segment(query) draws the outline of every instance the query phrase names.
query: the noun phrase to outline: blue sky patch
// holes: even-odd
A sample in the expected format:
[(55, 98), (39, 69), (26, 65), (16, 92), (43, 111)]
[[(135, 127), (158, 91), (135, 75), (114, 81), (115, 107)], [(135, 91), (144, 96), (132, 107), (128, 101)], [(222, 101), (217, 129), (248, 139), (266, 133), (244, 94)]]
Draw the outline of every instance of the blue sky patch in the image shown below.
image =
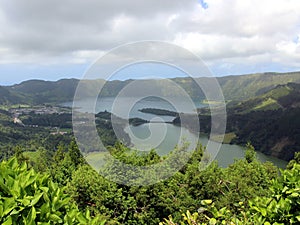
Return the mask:
[(208, 8), (208, 4), (203, 0), (198, 0), (203, 9), (207, 9)]
[(299, 36), (296, 36), (293, 40), (294, 43), (297, 44), (298, 44), (300, 40), (299, 41)]

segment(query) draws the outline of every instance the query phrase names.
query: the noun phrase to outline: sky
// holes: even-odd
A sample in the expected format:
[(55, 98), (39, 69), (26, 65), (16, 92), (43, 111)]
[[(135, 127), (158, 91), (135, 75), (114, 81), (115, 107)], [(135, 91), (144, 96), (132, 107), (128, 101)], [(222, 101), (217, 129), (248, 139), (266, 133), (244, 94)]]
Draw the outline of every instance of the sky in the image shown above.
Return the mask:
[[(62, 1), (54, 0), (28, 0), (24, 1), (8, 0), (0, 0), (0, 85), (8, 85), (31, 79), (57, 80), (63, 78), (81, 78), (85, 72), (95, 60), (120, 45), (137, 41), (150, 40), (156, 40), (171, 43), (187, 49), (195, 54), (204, 61), (214, 76), (256, 73), (273, 71), (277, 72), (300, 71), (300, 0), (122, 0), (66, 0)], [(123, 78), (133, 78), (138, 74), (148, 70), (137, 66), (123, 74)]]

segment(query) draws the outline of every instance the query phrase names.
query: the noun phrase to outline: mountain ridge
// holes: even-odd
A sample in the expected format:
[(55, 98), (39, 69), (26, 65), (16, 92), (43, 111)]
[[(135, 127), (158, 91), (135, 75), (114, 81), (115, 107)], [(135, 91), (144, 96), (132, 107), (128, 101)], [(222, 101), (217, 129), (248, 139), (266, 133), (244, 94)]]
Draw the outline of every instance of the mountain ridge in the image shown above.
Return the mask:
[[(244, 75), (233, 75), (222, 77), (216, 77), (221, 87), (226, 101), (243, 100), (257, 96), (270, 90), (280, 84), (286, 84), (291, 82), (296, 83), (300, 83), (300, 72), (291, 72), (289, 73), (267, 73)], [(174, 91), (174, 86), (169, 84), (172, 81), (181, 86), (192, 99), (202, 99), (206, 97), (195, 81), (205, 83), (206, 79), (211, 79), (213, 78), (202, 77), (193, 79), (189, 77), (178, 77), (178, 78), (155, 80), (134, 80), (130, 79), (123, 81), (118, 80), (106, 81), (100, 79), (96, 80), (86, 80), (82, 81), (85, 87), (84, 93), (82, 93), (82, 97), (88, 97), (95, 96), (95, 92), (100, 85), (104, 85), (100, 95), (103, 97), (112, 97), (117, 96), (120, 91), (126, 86), (133, 81), (139, 83), (142, 88), (150, 89), (157, 88), (157, 90), (161, 90), (161, 94), (168, 96), (177, 95)], [(3, 87), (9, 92), (0, 96), (0, 102), (3, 102), (3, 98), (9, 99), (9, 95), (23, 96), (23, 101), (33, 104), (52, 103), (60, 103), (70, 101), (72, 101), (78, 84), (80, 80), (78, 79), (72, 78), (70, 79), (63, 79), (56, 81), (32, 80), (25, 81), (11, 86), (7, 86)]]

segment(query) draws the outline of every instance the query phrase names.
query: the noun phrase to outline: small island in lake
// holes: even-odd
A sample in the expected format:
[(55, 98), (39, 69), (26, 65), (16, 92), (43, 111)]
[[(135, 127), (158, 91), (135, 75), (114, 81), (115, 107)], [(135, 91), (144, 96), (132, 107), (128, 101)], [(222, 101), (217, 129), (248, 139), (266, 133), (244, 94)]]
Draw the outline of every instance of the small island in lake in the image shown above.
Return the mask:
[(151, 114), (165, 116), (171, 116), (175, 117), (179, 116), (179, 113), (172, 111), (163, 109), (151, 108), (142, 108), (144, 109), (139, 109), (140, 112)]
[(151, 122), (150, 121), (135, 117), (136, 118), (130, 118), (129, 120), (129, 124), (133, 126), (137, 126), (147, 123)]

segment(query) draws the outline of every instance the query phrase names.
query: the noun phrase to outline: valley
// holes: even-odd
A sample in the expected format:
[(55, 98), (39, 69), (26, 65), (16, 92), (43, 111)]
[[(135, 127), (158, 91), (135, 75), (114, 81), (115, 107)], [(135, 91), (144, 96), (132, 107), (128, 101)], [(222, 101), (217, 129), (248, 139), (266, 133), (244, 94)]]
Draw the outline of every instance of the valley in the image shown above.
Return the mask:
[[(218, 107), (218, 102), (208, 101), (198, 92), (194, 92), (193, 85), (189, 79), (175, 78), (176, 82), (181, 83), (193, 98), (195, 109), (189, 112), (184, 101), (167, 89), (162, 89), (179, 110), (163, 99), (151, 97), (139, 100), (128, 112), (128, 102), (133, 102), (130, 96), (117, 99), (123, 104), (114, 110), (113, 105), (117, 90), (130, 81), (120, 81), (108, 82), (109, 88), (105, 89), (96, 102), (92, 97), (95, 93), (85, 93), (85, 98), (78, 100), (77, 108), (72, 109), (73, 103), (72, 98), (77, 80), (73, 79), (54, 82), (40, 81), (30, 81), (14, 86), (2, 87), (0, 118), (0, 167), (12, 174), (26, 173), (27, 170), (19, 169), (17, 161), (29, 167), (31, 171), (38, 171), (37, 175), (46, 174), (52, 187), (62, 188), (79, 207), (80, 213), (84, 210), (90, 210), (94, 215), (90, 220), (100, 221), (104, 224), (116, 224), (117, 220), (124, 224), (157, 224), (161, 221), (181, 221), (181, 215), (176, 212), (189, 210), (196, 211), (200, 205), (208, 204), (208, 209), (200, 214), (207, 216), (199, 220), (205, 221), (214, 219), (211, 212), (229, 215), (228, 221), (235, 217), (244, 220), (241, 214), (248, 213), (251, 220), (257, 221), (264, 217), (253, 213), (254, 207), (247, 205), (249, 200), (253, 204), (261, 204), (255, 208), (264, 210), (264, 205), (253, 199), (257, 196), (273, 198), (268, 189), (274, 186), (270, 181), (285, 182), (278, 172), (278, 168), (288, 168), (283, 173), (293, 173), (291, 180), (298, 176), (297, 167), (299, 160), (299, 120), (300, 94), (299, 73), (271, 75), (272, 81), (258, 75), (251, 75), (218, 78), (222, 83), (227, 106), (227, 122), (225, 138), (217, 135), (209, 137), (216, 142), (224, 142), (214, 161), (210, 164), (210, 154), (205, 149), (211, 127), (210, 107)], [(145, 166), (158, 165), (159, 176), (168, 176), (173, 162), (175, 166), (185, 160), (186, 164), (173, 175), (165, 180), (152, 185), (138, 186), (128, 186), (125, 182), (148, 182), (152, 179), (157, 179), (155, 173), (135, 175)], [(108, 152), (99, 149), (88, 128), (86, 117), (74, 121), (72, 117), (73, 109), (95, 119), (96, 131)], [(85, 135), (88, 139), (84, 151), (80, 151), (75, 141), (73, 123), (86, 126)], [(200, 133), (193, 131), (194, 119), (189, 120), (191, 113), (196, 114), (199, 120)], [(170, 165), (160, 165), (166, 158), (179, 154)], [(135, 166), (135, 170), (120, 169), (119, 163)], [(194, 153), (190, 154), (188, 142), (196, 145)], [(126, 184), (114, 183), (117, 173), (119, 178)], [(148, 88), (157, 83), (149, 81)], [(95, 111), (88, 111), (94, 103)], [(229, 91), (234, 83), (235, 92)], [(38, 184), (34, 183), (32, 189), (36, 190)], [(117, 159), (117, 163), (111, 159), (109, 155)], [(226, 207), (227, 211), (223, 212), (221, 207)], [(241, 201), (245, 202), (245, 208), (241, 205)], [(43, 186), (40, 190), (47, 191)], [(87, 86), (92, 85), (88, 80)], [(241, 95), (240, 90), (246, 91)], [(185, 118), (183, 123), (181, 117)]]
[[(293, 157), (294, 153), (299, 151), (299, 108), (300, 104), (299, 93), (300, 72), (281, 74), (271, 73), (266, 76), (262, 74), (222, 77), (218, 79), (223, 90), (227, 106), (227, 114), (226, 143), (244, 145), (249, 142), (254, 146), (256, 150), (268, 155), (289, 161)], [(2, 124), (9, 125), (8, 130), (15, 126), (20, 131), (25, 124), (29, 128), (44, 133), (44, 138), (54, 139), (48, 134), (64, 134), (58, 140), (71, 138), (72, 134), (71, 102), (64, 107), (60, 104), (71, 101), (79, 80), (72, 79), (53, 82), (34, 80), (11, 86), (1, 87), (2, 93), (0, 100), (2, 104)], [(139, 107), (136, 113), (129, 117), (129, 123), (136, 126), (148, 123), (152, 117), (150, 113), (165, 118), (163, 122), (171, 122), (175, 125), (188, 126), (188, 124), (180, 124), (178, 113), (172, 108), (163, 103), (153, 107), (148, 107), (153, 103), (149, 102)], [(193, 81), (189, 78), (175, 78), (172, 80), (181, 85), (189, 93), (196, 103), (202, 135), (208, 134), (210, 130), (210, 111), (206, 104), (203, 93), (197, 93)], [(122, 87), (131, 82), (132, 81), (110, 81), (105, 84), (99, 98), (106, 99), (113, 98)], [(163, 81), (159, 82), (148, 80), (148, 81), (139, 81), (148, 87), (162, 85)], [(22, 139), (7, 138), (4, 133), (3, 138), (8, 143), (19, 143)], [(95, 82), (86, 81), (87, 88), (98, 83), (103, 85), (104, 81), (99, 80)], [(168, 87), (163, 87), (163, 91), (172, 95), (176, 98), (173, 92), (168, 91)], [(84, 96), (88, 97), (92, 94), (87, 92)], [(126, 142), (130, 143), (129, 137), (126, 137)], [(110, 110), (107, 106), (101, 110)], [(98, 124), (103, 126), (104, 120)], [(39, 106), (39, 101), (45, 102)], [(102, 118), (97, 115), (98, 121)], [(112, 139), (108, 144), (113, 144)], [(124, 114), (119, 116), (124, 118)], [(242, 90), (243, 94), (238, 93)], [(105, 130), (110, 128), (106, 126)]]

